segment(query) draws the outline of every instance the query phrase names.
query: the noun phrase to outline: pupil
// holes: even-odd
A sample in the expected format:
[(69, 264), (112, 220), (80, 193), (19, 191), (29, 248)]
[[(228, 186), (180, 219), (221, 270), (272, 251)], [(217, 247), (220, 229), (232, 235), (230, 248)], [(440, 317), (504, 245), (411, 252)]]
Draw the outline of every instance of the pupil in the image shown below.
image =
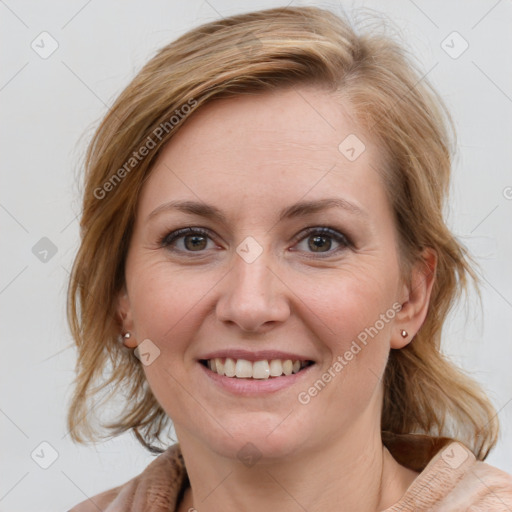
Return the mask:
[(200, 235), (190, 235), (185, 238), (185, 245), (187, 248), (192, 250), (197, 249), (202, 249), (205, 247), (205, 243), (206, 241), (204, 236)]
[(330, 238), (329, 240), (328, 237), (322, 236), (314, 236), (309, 239), (313, 241), (309, 243), (310, 250), (311, 249), (316, 252), (322, 252), (318, 250), (324, 248), (328, 249), (329, 251), (331, 244)]

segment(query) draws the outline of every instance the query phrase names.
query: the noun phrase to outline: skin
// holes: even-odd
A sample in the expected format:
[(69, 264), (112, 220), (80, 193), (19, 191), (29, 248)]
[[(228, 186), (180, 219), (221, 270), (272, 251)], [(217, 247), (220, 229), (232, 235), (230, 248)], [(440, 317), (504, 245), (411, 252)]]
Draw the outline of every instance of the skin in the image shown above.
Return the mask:
[[(191, 484), (179, 509), (184, 511), (193, 506), (199, 511), (241, 510), (257, 511), (279, 507), (281, 511), (377, 511), (389, 507), (399, 499), (418, 474), (398, 464), (381, 444), (380, 425), (383, 392), (382, 379), (390, 349), (399, 349), (408, 344), (426, 317), (436, 256), (427, 249), (423, 262), (412, 269), (410, 288), (401, 279), (393, 214), (380, 171), (384, 166), (383, 154), (350, 115), (350, 108), (333, 95), (316, 87), (302, 87), (217, 101), (197, 110), (162, 151), (140, 196), (135, 224), (126, 264), (126, 287), (119, 296), (118, 310), (125, 330), (132, 334), (126, 345), (133, 347), (147, 338), (159, 348), (161, 354), (144, 369), (151, 389), (166, 413), (172, 418), (185, 460)], [(307, 377), (280, 391), (262, 396), (236, 396), (211, 382), (197, 358), (215, 349), (274, 350), (303, 354), (315, 362)], [(403, 307), (306, 406), (297, 398), (334, 365), (337, 356), (345, 353), (359, 334), (398, 303)], [(350, 201), (364, 212), (359, 215), (341, 208), (331, 208), (301, 217), (279, 220), (279, 212), (293, 203), (334, 197)], [(224, 222), (169, 208), (149, 217), (160, 205), (177, 200), (197, 201), (218, 207), (226, 217)], [(165, 247), (160, 240), (174, 230), (196, 226), (211, 231), (198, 250), (184, 237)], [(310, 247), (315, 235), (304, 234), (304, 228), (327, 226), (335, 229), (350, 239), (348, 247), (329, 237), (322, 239), (320, 253)], [(337, 148), (348, 134), (357, 134), (367, 149), (352, 163)], [(263, 248), (260, 257), (248, 264), (235, 250), (250, 235)], [(250, 441), (257, 449), (259, 460), (250, 468), (237, 459), (238, 451)], [(402, 328), (410, 333), (406, 339), (399, 335)]]

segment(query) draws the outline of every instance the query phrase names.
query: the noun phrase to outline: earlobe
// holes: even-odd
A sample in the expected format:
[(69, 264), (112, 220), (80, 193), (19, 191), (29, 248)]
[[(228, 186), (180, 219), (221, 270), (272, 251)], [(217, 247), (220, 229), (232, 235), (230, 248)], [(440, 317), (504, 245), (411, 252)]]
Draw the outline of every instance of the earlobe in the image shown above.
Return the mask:
[(402, 308), (396, 316), (396, 327), (392, 335), (390, 345), (394, 349), (401, 349), (413, 340), (414, 335), (418, 332), (426, 317), (430, 301), (433, 284), (434, 284), (437, 261), (437, 255), (434, 249), (428, 248), (423, 251), (421, 257), (415, 265), (412, 270), (409, 283), (404, 286), (404, 293), (405, 299), (402, 303)]
[(132, 337), (130, 332), (124, 332), (126, 333), (120, 335), (120, 342), (125, 346), (128, 348), (134, 348), (137, 346), (135, 341)]
[(133, 329), (133, 322), (130, 301), (126, 290), (125, 289), (120, 292), (119, 293), (117, 301), (117, 313), (119, 320), (121, 330), (120, 335), (121, 342), (128, 348), (134, 348), (137, 346), (135, 338), (132, 333)]

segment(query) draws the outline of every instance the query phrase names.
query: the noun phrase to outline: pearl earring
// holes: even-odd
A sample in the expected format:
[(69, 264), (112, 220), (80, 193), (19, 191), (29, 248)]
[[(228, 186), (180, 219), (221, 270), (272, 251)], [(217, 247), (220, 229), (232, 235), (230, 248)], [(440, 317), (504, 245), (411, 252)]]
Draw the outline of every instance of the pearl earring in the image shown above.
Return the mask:
[(121, 334), (118, 339), (119, 343), (123, 343), (127, 340), (131, 338), (131, 333), (127, 332), (125, 334)]
[(403, 338), (405, 338), (409, 335), (408, 334), (406, 330), (401, 330), (401, 333), (400, 333)]

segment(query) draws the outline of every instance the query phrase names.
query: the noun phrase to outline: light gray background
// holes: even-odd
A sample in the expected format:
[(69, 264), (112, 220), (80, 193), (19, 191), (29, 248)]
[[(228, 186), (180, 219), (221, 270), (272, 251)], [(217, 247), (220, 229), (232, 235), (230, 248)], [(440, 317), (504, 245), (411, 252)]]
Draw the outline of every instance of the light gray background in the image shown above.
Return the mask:
[[(82, 447), (70, 443), (65, 424), (65, 409), (74, 372), (75, 354), (65, 320), (65, 294), (69, 270), (78, 244), (78, 214), (80, 210), (77, 180), (85, 147), (92, 130), (122, 89), (156, 50), (195, 25), (239, 12), (286, 4), (276, 1), (195, 0), (186, 2), (158, 1), (0, 1), (2, 64), (0, 73), (1, 131), (1, 162), (0, 219), (2, 234), (0, 293), (2, 343), (0, 417), (1, 444), (0, 511), (61, 511), (103, 490), (117, 485), (137, 474), (153, 459), (128, 435), (96, 446)], [(510, 61), (512, 42), (512, 5), (510, 1), (397, 0), (364, 2), (293, 2), (293, 5), (316, 4), (337, 10), (365, 6), (384, 12), (399, 26), (408, 45), (451, 108), (458, 130), (459, 155), (455, 165), (453, 193), (449, 213), (450, 225), (481, 263), (484, 284), (482, 312), (475, 304), (467, 316), (460, 310), (444, 329), (445, 351), (484, 384), (497, 407), (502, 425), (501, 441), (487, 462), (512, 473), (512, 340), (510, 322), (512, 315), (512, 241), (509, 228), (512, 217), (512, 68)], [(45, 440), (58, 452), (58, 459), (45, 471), (32, 460), (31, 453)], [(469, 48), (456, 60), (446, 53), (440, 44), (455, 30), (469, 43)], [(60, 47), (45, 60), (30, 47), (43, 30), (49, 32)], [(42, 237), (50, 238), (58, 252), (44, 263), (31, 250)], [(458, 50), (462, 41), (446, 40)]]

